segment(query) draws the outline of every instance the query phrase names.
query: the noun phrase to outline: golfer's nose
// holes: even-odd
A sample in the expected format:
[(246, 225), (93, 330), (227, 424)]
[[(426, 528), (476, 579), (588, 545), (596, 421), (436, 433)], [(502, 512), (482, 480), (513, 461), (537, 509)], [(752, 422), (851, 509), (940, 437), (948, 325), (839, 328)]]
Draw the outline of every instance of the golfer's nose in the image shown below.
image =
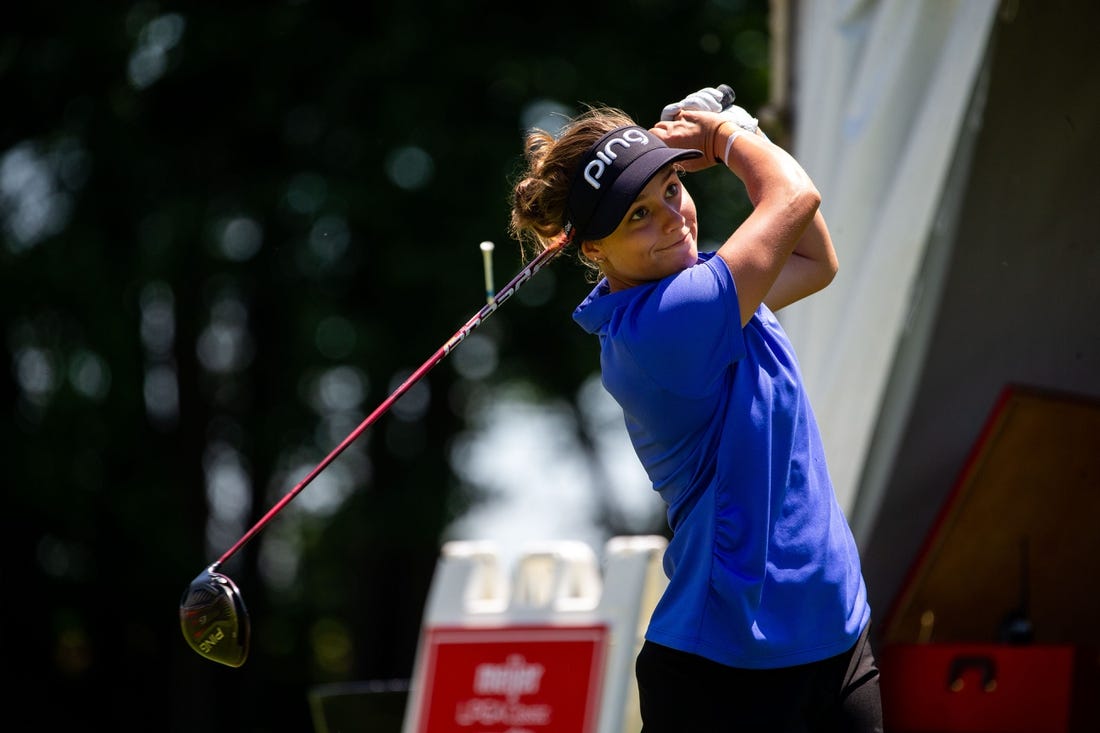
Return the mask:
[(682, 214), (678, 205), (673, 202), (668, 202), (661, 208), (662, 223), (664, 230), (670, 232), (675, 231), (682, 228), (685, 222), (685, 218)]

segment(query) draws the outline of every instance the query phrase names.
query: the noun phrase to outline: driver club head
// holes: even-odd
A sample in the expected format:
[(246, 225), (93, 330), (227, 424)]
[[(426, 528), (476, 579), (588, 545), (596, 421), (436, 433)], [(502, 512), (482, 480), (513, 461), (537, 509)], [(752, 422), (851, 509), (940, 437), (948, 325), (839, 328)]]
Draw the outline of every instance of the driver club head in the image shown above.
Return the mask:
[(250, 630), (248, 614), (238, 588), (228, 576), (215, 571), (216, 565), (212, 565), (195, 577), (183, 595), (180, 607), (180, 622), (185, 641), (200, 655), (210, 660), (233, 667), (241, 667), (248, 655)]

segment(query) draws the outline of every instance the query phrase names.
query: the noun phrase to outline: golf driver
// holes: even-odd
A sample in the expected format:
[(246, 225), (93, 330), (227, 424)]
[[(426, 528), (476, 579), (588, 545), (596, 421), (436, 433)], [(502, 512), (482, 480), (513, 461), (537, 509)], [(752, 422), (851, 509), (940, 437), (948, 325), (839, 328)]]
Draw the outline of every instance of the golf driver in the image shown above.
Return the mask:
[[(181, 627), (185, 640), (200, 655), (212, 661), (234, 667), (240, 667), (248, 657), (250, 634), (249, 617), (238, 586), (218, 569), (248, 542), (336, 458), (429, 371), (441, 361), (522, 285), (563, 250), (571, 242), (572, 234), (568, 229), (556, 243), (537, 256), (497, 293), (493, 292), (491, 268), (492, 242), (481, 242), (486, 281), (486, 304), (399, 386), (353, 431), (231, 547), (219, 558), (195, 577), (183, 595), (179, 609)], [(722, 95), (721, 106), (726, 108), (734, 102), (734, 91), (725, 84), (716, 87)]]
[[(493, 292), (490, 273), (486, 259), (487, 303), (401, 384), (353, 431), (231, 547), (212, 564), (195, 577), (183, 595), (179, 612), (182, 631), (185, 639), (192, 649), (207, 659), (233, 667), (240, 667), (248, 657), (250, 632), (249, 617), (239, 590), (233, 581), (217, 569), (251, 539), (341, 453), (365, 431), (430, 370), (440, 362), (464, 340), (466, 336), (494, 312), (537, 272), (563, 251), (572, 237), (568, 230), (559, 240), (537, 256), (497, 293)], [(487, 259), (492, 249), (492, 244), (484, 241), (480, 247)]]

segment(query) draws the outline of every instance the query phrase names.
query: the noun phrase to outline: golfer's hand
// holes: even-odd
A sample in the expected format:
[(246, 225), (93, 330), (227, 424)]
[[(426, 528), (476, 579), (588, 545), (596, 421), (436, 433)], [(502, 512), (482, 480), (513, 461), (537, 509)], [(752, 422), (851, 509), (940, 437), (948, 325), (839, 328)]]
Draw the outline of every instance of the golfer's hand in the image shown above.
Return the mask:
[(683, 100), (666, 105), (663, 109), (660, 117), (661, 121), (670, 121), (676, 118), (679, 112), (684, 109), (690, 109), (714, 112), (722, 112), (722, 93), (717, 89), (710, 86), (688, 95)]
[(697, 149), (704, 153), (703, 157), (680, 161), (686, 171), (691, 172), (702, 170), (714, 165), (722, 151), (715, 152), (715, 137), (719, 128), (729, 121), (716, 112), (681, 109), (673, 119), (659, 121), (650, 131), (670, 147), (684, 149)]
[(729, 120), (747, 132), (756, 133), (759, 127), (758, 120), (741, 107), (736, 105), (722, 106), (723, 94), (717, 88), (705, 87), (687, 96), (679, 101), (665, 106), (661, 114), (661, 121), (670, 121), (676, 118), (679, 112), (686, 109), (720, 113), (725, 118)]

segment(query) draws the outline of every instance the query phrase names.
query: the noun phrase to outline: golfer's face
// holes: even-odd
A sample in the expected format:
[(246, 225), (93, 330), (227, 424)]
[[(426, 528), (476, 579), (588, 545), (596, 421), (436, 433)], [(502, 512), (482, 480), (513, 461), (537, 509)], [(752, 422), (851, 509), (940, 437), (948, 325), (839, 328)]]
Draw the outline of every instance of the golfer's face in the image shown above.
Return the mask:
[(602, 240), (586, 244), (586, 252), (602, 259), (601, 267), (613, 290), (618, 290), (665, 277), (694, 265), (698, 258), (697, 237), (698, 226), (694, 201), (684, 187), (674, 167), (670, 165), (660, 171), (647, 185), (635, 200), (614, 232)]

